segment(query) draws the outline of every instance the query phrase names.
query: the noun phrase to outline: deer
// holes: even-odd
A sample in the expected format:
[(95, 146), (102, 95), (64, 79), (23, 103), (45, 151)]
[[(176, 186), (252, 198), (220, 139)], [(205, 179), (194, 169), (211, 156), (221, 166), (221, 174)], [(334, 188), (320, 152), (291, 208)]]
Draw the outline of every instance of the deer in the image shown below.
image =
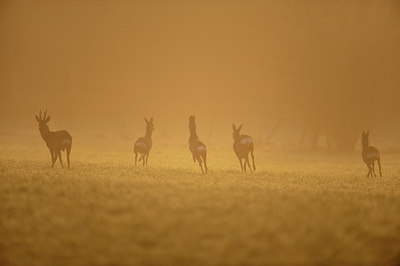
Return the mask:
[[(189, 115), (189, 130), (190, 134), (188, 142), (189, 142), (189, 149), (192, 154), (192, 156), (194, 163), (198, 162), (202, 172), (202, 174), (208, 173), (207, 160), (207, 152), (206, 145), (202, 142), (200, 141), (196, 131), (195, 115), (191, 115), (190, 117)], [(202, 165), (204, 161), (204, 164), (205, 172)]]
[(382, 177), (381, 167), (380, 158), (380, 154), (378, 149), (372, 146), (369, 146), (369, 131), (365, 132), (363, 130), (362, 135), (361, 143), (362, 145), (362, 158), (368, 168), (367, 179), (371, 174), (371, 177), (375, 176), (376, 178), (375, 167), (375, 161), (377, 161), (378, 162), (379, 170), (380, 177)]
[(58, 157), (60, 163), (63, 168), (63, 161), (62, 163), (61, 151), (66, 150), (67, 156), (68, 168), (70, 168), (70, 154), (72, 146), (72, 138), (70, 134), (65, 130), (55, 131), (50, 131), (50, 130), (47, 124), (50, 120), (50, 116), (47, 116), (47, 109), (44, 113), (43, 118), (41, 109), (38, 117), (35, 115), (36, 120), (38, 123), (41, 136), (49, 149), (51, 155), (52, 163), (52, 168), (54, 168), (54, 165)]
[[(242, 125), (238, 126), (237, 128), (235, 124), (232, 124), (233, 134), (233, 141), (234, 139), (233, 149), (235, 153), (239, 160), (242, 172), (246, 172), (246, 166), (247, 164), (249, 168), (252, 173), (252, 170), (249, 161), (249, 151), (251, 154), (253, 167), (254, 171), (256, 170), (253, 151), (254, 151), (254, 144), (253, 139), (252, 137), (248, 135), (240, 134), (241, 128), (242, 130)], [(242, 159), (244, 159), (244, 165), (243, 167)]]
[(145, 118), (144, 119), (146, 123), (146, 132), (144, 137), (140, 137), (135, 143), (134, 147), (135, 161), (135, 167), (137, 163), (137, 161), (138, 153), (142, 154), (141, 155), (139, 159), (139, 162), (143, 161), (143, 166), (147, 166), (149, 154), (152, 147), (152, 134), (155, 129), (153, 122), (153, 118), (152, 116), (149, 120)]

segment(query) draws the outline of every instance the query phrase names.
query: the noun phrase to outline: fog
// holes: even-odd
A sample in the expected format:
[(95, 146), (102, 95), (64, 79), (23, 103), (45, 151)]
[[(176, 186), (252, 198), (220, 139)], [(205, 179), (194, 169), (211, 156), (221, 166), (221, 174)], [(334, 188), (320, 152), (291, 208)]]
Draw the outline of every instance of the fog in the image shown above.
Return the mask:
[(336, 150), (354, 149), (362, 130), (370, 130), (373, 139), (387, 149), (399, 148), (400, 96), (400, 1), (100, 1), (4, 1), (0, 1), (0, 117), (3, 128), (22, 128), (38, 130), (33, 116), (46, 108), (52, 117), (50, 129), (71, 129), (73, 137), (78, 138), (77, 132), (123, 132), (135, 138), (144, 132), (143, 116), (154, 117), (156, 129), (153, 137), (179, 140), (188, 136), (187, 121), (189, 114), (196, 114), (200, 138), (208, 141), (231, 140), (231, 123), (244, 124), (244, 131), (254, 136), (258, 143), (274, 146), (331, 147)]

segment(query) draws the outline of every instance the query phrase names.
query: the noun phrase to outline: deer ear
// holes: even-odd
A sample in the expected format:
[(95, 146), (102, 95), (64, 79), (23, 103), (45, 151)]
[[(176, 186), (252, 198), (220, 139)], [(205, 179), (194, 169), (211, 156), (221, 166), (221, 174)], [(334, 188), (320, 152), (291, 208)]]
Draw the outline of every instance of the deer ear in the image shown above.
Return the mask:
[(232, 124), (232, 129), (235, 130), (236, 130), (236, 128), (235, 124)]
[(148, 123), (150, 122), (144, 117), (145, 122)]
[(39, 122), (40, 122), (40, 118), (36, 115), (35, 114), (36, 121)]
[(151, 117), (150, 120), (150, 122), (153, 122), (153, 117)]
[(240, 131), (243, 125), (241, 124), (238, 128), (237, 130)]
[(50, 116), (48, 116), (45, 121), (47, 124), (50, 120)]

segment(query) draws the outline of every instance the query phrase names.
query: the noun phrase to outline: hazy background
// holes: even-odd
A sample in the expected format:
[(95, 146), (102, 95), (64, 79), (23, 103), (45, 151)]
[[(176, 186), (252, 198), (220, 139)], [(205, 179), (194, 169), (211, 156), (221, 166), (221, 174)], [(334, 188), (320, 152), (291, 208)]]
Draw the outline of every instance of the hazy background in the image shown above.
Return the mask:
[(15, 131), (32, 130), (39, 136), (34, 116), (41, 109), (47, 108), (52, 118), (50, 125), (51, 130), (68, 129), (76, 140), (84, 133), (113, 136), (131, 141), (144, 134), (143, 116), (154, 116), (156, 130), (153, 138), (186, 143), (188, 136), (187, 119), (190, 114), (196, 114), (200, 138), (208, 143), (231, 142), (231, 123), (244, 124), (243, 131), (252, 135), (257, 143), (272, 147), (300, 147), (308, 149), (330, 146), (334, 150), (349, 150), (359, 146), (358, 139), (363, 129), (371, 130), (371, 143), (386, 149), (399, 149), (400, 129), (400, 1), (94, 1), (12, 1), (0, 0), (0, 114), (2, 134), (11, 134)]

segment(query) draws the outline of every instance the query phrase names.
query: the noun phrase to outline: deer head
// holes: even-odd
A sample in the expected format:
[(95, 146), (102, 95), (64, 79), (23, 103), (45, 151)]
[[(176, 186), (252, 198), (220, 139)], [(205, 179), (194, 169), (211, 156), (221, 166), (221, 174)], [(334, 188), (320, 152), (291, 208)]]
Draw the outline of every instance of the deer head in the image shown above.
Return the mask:
[(195, 117), (196, 116), (192, 115), (190, 116), (189, 117), (189, 130), (192, 131), (196, 131)]
[(149, 120), (145, 118), (144, 119), (146, 123), (146, 134), (149, 134), (151, 136), (152, 133), (155, 129), (153, 122), (153, 117), (151, 117), (150, 120)]
[(40, 110), (39, 116), (35, 116), (37, 123), (38, 121), (39, 126), (39, 130), (44, 133), (49, 131), (49, 128), (47, 124), (50, 120), (50, 116), (47, 116), (47, 109), (44, 113), (43, 118), (42, 115), (42, 111)]
[(234, 125), (236, 124), (232, 124), (233, 133), (232, 135), (234, 140), (236, 140), (234, 141), (239, 140), (240, 135), (240, 131), (242, 127), (242, 126), (241, 124), (238, 128)]

